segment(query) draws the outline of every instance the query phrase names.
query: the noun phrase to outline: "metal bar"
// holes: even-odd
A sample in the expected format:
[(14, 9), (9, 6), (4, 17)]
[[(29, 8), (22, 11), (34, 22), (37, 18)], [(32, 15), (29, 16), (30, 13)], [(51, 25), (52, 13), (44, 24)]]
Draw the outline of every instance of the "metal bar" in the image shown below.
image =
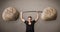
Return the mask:
[(42, 11), (23, 11), (24, 13), (31, 12), (38, 12), (42, 13)]

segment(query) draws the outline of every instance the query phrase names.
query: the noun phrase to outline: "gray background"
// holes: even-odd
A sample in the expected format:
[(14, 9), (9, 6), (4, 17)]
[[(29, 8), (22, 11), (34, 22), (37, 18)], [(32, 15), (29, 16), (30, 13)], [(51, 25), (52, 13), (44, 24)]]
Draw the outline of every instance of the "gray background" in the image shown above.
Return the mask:
[[(3, 12), (5, 8), (10, 7), (14, 7), (18, 10), (17, 11), (21, 12), (19, 11), (30, 11), (39, 10), (43, 11), (44, 8), (48, 7), (52, 7), (56, 9), (57, 9), (58, 15), (57, 14), (57, 19), (53, 21), (44, 21), (41, 19), (39, 19), (37, 23), (36, 22), (34, 29), (35, 27), (35, 32), (60, 32), (59, 29), (60, 31), (60, 0), (0, 0), (0, 32), (25, 32), (26, 27), (25, 29), (26, 26), (20, 19), (19, 17), (18, 20), (14, 21), (9, 21), (7, 22), (3, 20), (1, 14), (2, 16), (2, 12)], [(25, 13), (24, 16), (25, 19), (27, 19), (28, 14), (32, 16), (34, 18), (36, 18), (35, 14), (36, 16), (36, 13), (31, 14), (33, 13)]]

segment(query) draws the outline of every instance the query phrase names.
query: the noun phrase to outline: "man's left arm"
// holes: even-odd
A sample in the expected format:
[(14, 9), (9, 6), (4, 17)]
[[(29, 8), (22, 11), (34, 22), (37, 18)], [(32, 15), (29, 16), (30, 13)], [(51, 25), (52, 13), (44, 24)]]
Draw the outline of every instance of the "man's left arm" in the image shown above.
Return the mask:
[(39, 12), (37, 12), (37, 15), (35, 21), (38, 21), (39, 17)]

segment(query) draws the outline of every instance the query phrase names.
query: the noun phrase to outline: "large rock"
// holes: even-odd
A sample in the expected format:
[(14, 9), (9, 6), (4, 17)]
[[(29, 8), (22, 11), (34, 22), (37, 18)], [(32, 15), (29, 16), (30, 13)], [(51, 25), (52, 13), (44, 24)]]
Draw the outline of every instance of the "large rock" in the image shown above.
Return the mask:
[(3, 20), (8, 21), (13, 21), (17, 20), (18, 16), (19, 18), (19, 13), (16, 9), (12, 7), (9, 7), (7, 8), (3, 11), (2, 16)]
[(41, 19), (49, 21), (52, 20), (56, 20), (57, 16), (57, 12), (56, 9), (52, 8), (53, 7), (49, 7), (44, 9), (42, 14), (41, 15)]

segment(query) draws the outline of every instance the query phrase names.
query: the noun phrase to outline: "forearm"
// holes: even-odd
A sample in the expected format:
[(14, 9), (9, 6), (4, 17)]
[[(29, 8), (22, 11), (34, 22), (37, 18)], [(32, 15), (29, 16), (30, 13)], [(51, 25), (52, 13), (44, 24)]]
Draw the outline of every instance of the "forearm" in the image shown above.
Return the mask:
[(25, 20), (23, 18), (23, 12), (21, 12), (20, 15), (21, 20), (24, 22)]
[(20, 15), (21, 20), (23, 17), (22, 15), (24, 14), (21, 12)]
[(35, 20), (37, 21), (39, 18), (39, 13), (37, 11), (37, 15)]

